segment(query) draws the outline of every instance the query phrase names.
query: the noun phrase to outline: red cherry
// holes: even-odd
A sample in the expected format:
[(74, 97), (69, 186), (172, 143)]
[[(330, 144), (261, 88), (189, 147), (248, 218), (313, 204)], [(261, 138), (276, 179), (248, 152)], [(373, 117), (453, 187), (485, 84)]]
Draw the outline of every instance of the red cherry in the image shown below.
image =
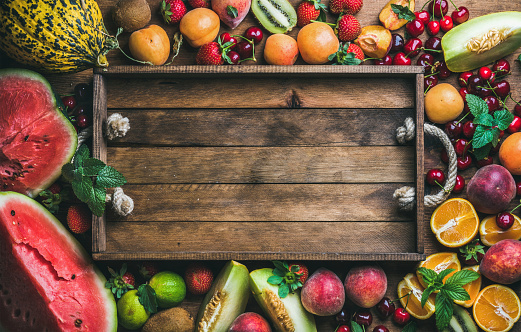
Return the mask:
[(78, 128), (83, 129), (88, 127), (89, 125), (89, 121), (87, 117), (83, 114), (81, 114), (77, 116), (76, 120), (76, 124)]
[(516, 115), (510, 125), (508, 126), (507, 131), (508, 132), (512, 134), (513, 133), (518, 132), (521, 128), (521, 117), (520, 117)]
[(507, 230), (512, 227), (513, 224), (515, 220), (513, 215), (511, 213), (507, 212), (500, 212), (496, 217), (496, 223), (498, 227), (504, 230)]
[(426, 76), (424, 79), (424, 85), (425, 89), (429, 89), (437, 85), (439, 81), (438, 77), (439, 76), (431, 74), (433, 75)]
[(521, 101), (520, 101), (518, 102), (517, 102), (514, 108), (514, 114), (518, 116), (521, 116)]
[(232, 64), (237, 65), (235, 64), (240, 64), (241, 57), (240, 56), (236, 51), (229, 51), (228, 53), (228, 57), (229, 57), (232, 63)]
[(434, 16), (441, 18), (442, 17), (448, 12), (448, 2), (445, 0), (431, 0), (431, 2), (429, 2), (428, 7), (429, 13), (434, 14)]
[(392, 65), (392, 61), (393, 61), (392, 57), (390, 55), (386, 55), (384, 58), (380, 59), (378, 59), (374, 60), (374, 64), (377, 65)]
[(427, 33), (432, 36), (433, 36), (439, 33), (440, 29), (440, 25), (439, 21), (433, 20), (434, 21), (429, 21), (429, 23), (427, 25)]
[(502, 80), (502, 81), (493, 83), (492, 86), (496, 94), (501, 98), (506, 98), (510, 92), (510, 85), (506, 80)]
[(461, 134), (463, 129), (463, 124), (460, 122), (455, 120), (449, 122), (445, 124), (445, 131), (447, 134), (449, 138), (459, 138)]
[(363, 310), (355, 313), (353, 317), (353, 321), (354, 321), (360, 325), (367, 327), (371, 325), (372, 323), (372, 314), (369, 312), (371, 311)]
[(442, 20), (440, 22), (440, 27), (443, 32), (447, 32), (453, 28), (453, 21), (451, 17), (449, 16), (444, 16)]
[(408, 57), (406, 57), (405, 53), (401, 52), (399, 52), (394, 56), (393, 61), (393, 65), (411, 65), (412, 60)]
[(425, 52), (431, 54), (435, 56), (441, 54), (441, 49), (442, 51), (441, 44), (441, 39), (438, 37), (433, 36), (429, 38), (428, 38), (425, 43)]
[(389, 332), (389, 330), (383, 325), (377, 325), (379, 326), (375, 326), (375, 329), (374, 327), (373, 332)]
[(432, 169), (427, 172), (426, 177), (426, 181), (429, 185), (434, 186), (442, 185), (445, 181), (445, 175), (442, 170), (438, 169)]
[(457, 169), (461, 171), (465, 170), (470, 167), (472, 163), (472, 159), (469, 154), (465, 154), (464, 156), (458, 157), (457, 158)]
[(390, 316), (394, 313), (395, 309), (395, 305), (388, 297), (384, 297), (376, 306), (376, 309), (381, 318), (386, 318)]
[(408, 323), (410, 319), (410, 315), (406, 310), (402, 308), (397, 308), (399, 309), (396, 309), (393, 315), (393, 320), (399, 325), (404, 325)]
[(490, 156), (488, 156), (484, 158), (477, 161), (476, 162), (476, 166), (477, 164), (478, 168), (483, 168), (481, 167), (487, 166), (493, 163), (493, 158)]
[(521, 180), (520, 182), (516, 182), (516, 192), (517, 196), (521, 196)]
[(403, 50), (407, 57), (412, 58), (418, 55), (423, 45), (422, 41), (418, 38), (411, 38), (404, 44), (404, 48)]
[(451, 15), (453, 22), (457, 24), (461, 24), (465, 22), (469, 19), (469, 11), (466, 7), (462, 6), (461, 6), (457, 8), (459, 9), (453, 11)]
[(244, 37), (254, 42), (254, 44), (257, 44), (261, 42), (263, 38), (263, 34), (262, 30), (258, 27), (256, 26), (252, 26), (247, 29), (244, 34)]
[(253, 46), (250, 42), (244, 41), (240, 41), (242, 42), (238, 42), (236, 48), (237, 53), (241, 56), (239, 57), (244, 60), (245, 59), (252, 58), (253, 56)]
[(458, 156), (464, 156), (468, 150), (470, 146), (469, 142), (468, 140), (464, 138), (461, 138), (455, 141), (454, 147), (455, 151)]
[(351, 330), (348, 325), (341, 325), (337, 328), (336, 332), (351, 332)]
[(419, 12), (415, 12), (415, 17), (424, 23), (424, 25), (429, 23), (430, 19), (430, 15), (428, 11), (424, 10), (423, 10)]
[(470, 77), (474, 74), (470, 71), (466, 71), (468, 72), (462, 72), (459, 76), (458, 80), (458, 84), (462, 87), (466, 87), (467, 86), (469, 77)]
[(499, 59), (494, 63), (491, 70), (497, 74), (497, 76), (502, 76), (506, 75), (510, 73), (510, 65), (508, 61), (504, 59)]
[(406, 24), (406, 29), (409, 34), (410, 35), (415, 38), (423, 34), (424, 30), (424, 24), (422, 20), (416, 18)]
[(494, 95), (490, 95), (486, 97), (484, 99), (487, 104), (489, 111), (490, 114), (494, 114), (492, 113), (500, 108), (500, 104), (498, 99)]
[(461, 87), (459, 90), (459, 92), (461, 96), (464, 99), (462, 100), (466, 100), (466, 95), (469, 93), (467, 87)]
[(417, 65), (423, 66), (425, 70), (426, 74), (428, 72), (432, 72), (433, 67), (434, 63), (434, 56), (428, 53), (424, 53), (420, 55), (417, 60)]
[(479, 76), (484, 80), (489, 80), (492, 76), (492, 70), (489, 68), (485, 66), (484, 66), (479, 69)]
[(228, 42), (232, 42), (232, 46), (228, 49), (232, 50), (235, 50), (238, 42), (236, 38), (231, 35), (227, 32), (223, 32), (220, 36), (221, 43), (224, 44)]
[(476, 74), (469, 76), (467, 83), (467, 86), (469, 93), (473, 94), (477, 94), (478, 90), (478, 86), (479, 87), (483, 86), (483, 82), (482, 78), (478, 75), (474, 75)]
[(391, 53), (401, 52), (403, 49), (404, 43), (404, 39), (400, 34), (394, 33), (392, 36), (390, 52)]
[(464, 136), (469, 139), (472, 139), (475, 132), (477, 126), (473, 123), (474, 122), (470, 120), (466, 122), (465, 122), (462, 129), (463, 133)]
[(465, 180), (461, 175), (457, 175), (456, 177), (456, 181), (454, 186), (452, 192), (458, 194), (462, 192), (465, 186)]
[(338, 323), (349, 323), (349, 322), (351, 319), (350, 315), (347, 309), (345, 308), (343, 308), (340, 312), (336, 314), (335, 319)]
[[(445, 79), (449, 77), (452, 73), (448, 68), (445, 61), (441, 60), (443, 61), (439, 61), (436, 66), (436, 71), (438, 71), (438, 75), (441, 79)], [(430, 37), (433, 38), (438, 38), (436, 37)]]
[(68, 111), (71, 111), (76, 107), (77, 103), (77, 102), (74, 96), (65, 96), (60, 99)]

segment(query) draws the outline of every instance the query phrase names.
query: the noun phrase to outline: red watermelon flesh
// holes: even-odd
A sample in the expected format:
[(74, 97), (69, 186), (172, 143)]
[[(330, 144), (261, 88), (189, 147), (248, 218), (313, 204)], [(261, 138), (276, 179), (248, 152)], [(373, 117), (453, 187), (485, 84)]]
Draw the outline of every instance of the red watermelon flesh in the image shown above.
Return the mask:
[(0, 70), (0, 191), (15, 191), (34, 197), (53, 183), (61, 175), (61, 167), (71, 159), (77, 146), (77, 135), (73, 126), (60, 110), (57, 105), (51, 86), (41, 75), (29, 70), (13, 69)]
[(105, 288), (106, 279), (92, 263), (89, 256), (77, 241), (54, 216), (33, 199), (18, 193), (10, 192), (0, 192), (0, 326), (9, 331), (117, 331), (117, 316), (115, 300), (109, 289)]

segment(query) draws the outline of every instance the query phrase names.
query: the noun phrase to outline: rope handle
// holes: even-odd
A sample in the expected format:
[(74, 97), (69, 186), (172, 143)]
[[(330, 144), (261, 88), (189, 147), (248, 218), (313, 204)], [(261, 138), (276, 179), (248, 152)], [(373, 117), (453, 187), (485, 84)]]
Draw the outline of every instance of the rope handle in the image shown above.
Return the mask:
[[(445, 147), (449, 158), (448, 177), (444, 187), (437, 193), (432, 195), (426, 195), (424, 198), (424, 205), (428, 207), (434, 207), (445, 201), (450, 194), (456, 182), (457, 172), (457, 156), (450, 140), (446, 133), (441, 129), (436, 126), (426, 123), (424, 125), (424, 132), (439, 139)], [(414, 187), (405, 186), (395, 190), (393, 197), (398, 203), (400, 210), (412, 211), (416, 203), (416, 195)], [(415, 126), (413, 118), (409, 117), (404, 120), (404, 125), (397, 128), (396, 133), (397, 140), (401, 145), (413, 139), (415, 135)]]

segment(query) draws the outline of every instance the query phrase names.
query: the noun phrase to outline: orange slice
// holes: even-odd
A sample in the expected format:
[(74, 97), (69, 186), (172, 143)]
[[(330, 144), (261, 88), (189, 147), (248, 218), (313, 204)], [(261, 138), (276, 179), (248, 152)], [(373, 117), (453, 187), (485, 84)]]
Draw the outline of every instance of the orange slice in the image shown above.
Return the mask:
[(424, 320), (427, 319), (433, 315), (435, 311), (435, 294), (431, 294), (423, 308), (421, 305), (421, 299), (424, 288), (420, 283), (416, 275), (412, 273), (408, 273), (398, 284), (398, 296), (403, 307), (415, 318)]
[(521, 314), (521, 306), (520, 299), (513, 290), (505, 286), (497, 284), (493, 284), (484, 288), (478, 295), (473, 306), (473, 313), (474, 319), (481, 329), (487, 332), (502, 332), (509, 331), (519, 319)]
[[(455, 303), (467, 308), (473, 307), (472, 306), (476, 299), (480, 291), (481, 287), (482, 280), (481, 275), (479, 277), (479, 278), (463, 286), (464, 289), (468, 292), (470, 296), (470, 300), (465, 301), (457, 300), (456, 299)], [(473, 265), (475, 266), (471, 266), (463, 268), (464, 270), (466, 269), (474, 271), (480, 274), (479, 270), (479, 265)]]
[(430, 223), (431, 229), (440, 243), (448, 247), (460, 247), (470, 242), (477, 234), (479, 226), (479, 218), (472, 204), (467, 200), (460, 198), (452, 198), (442, 203), (432, 214)]
[[(441, 252), (439, 253), (433, 254), (427, 257), (425, 261), (420, 262), (419, 267), (424, 267), (433, 270), (438, 273), (446, 269), (451, 268), (455, 270), (444, 278), (443, 281), (444, 282), (451, 276), (456, 272), (461, 270), (461, 266), (456, 253), (450, 252)], [(417, 273), (419, 281), (424, 288), (428, 287), (423, 280), (423, 278)]]
[(491, 246), (501, 240), (506, 239), (513, 239), (517, 240), (521, 239), (521, 220), (518, 216), (514, 215), (514, 224), (508, 230), (504, 230), (498, 227), (496, 223), (496, 215), (492, 215), (484, 218), (480, 225), (479, 230), (481, 240), (484, 245)]

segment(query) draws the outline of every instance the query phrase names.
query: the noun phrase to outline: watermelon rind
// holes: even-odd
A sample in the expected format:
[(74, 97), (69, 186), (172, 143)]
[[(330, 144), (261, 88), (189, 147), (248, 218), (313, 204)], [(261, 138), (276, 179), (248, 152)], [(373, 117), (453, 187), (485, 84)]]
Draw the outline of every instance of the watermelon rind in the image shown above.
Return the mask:
[[(76, 130), (65, 114), (60, 106), (61, 102), (53, 90), (49, 82), (40, 74), (27, 69), (8, 68), (0, 70), (0, 158), (4, 160), (0, 165), (0, 191), (16, 191), (35, 198), (41, 191), (47, 188), (60, 177), (62, 166), (70, 161), (75, 153), (78, 141)], [(30, 107), (34, 104), (39, 107)]]
[[(0, 295), (0, 326), (8, 327), (17, 331), (31, 331), (35, 330), (62, 331), (72, 330), (85, 331), (117, 331), (117, 312), (115, 299), (110, 290), (105, 287), (106, 278), (93, 263), (90, 256), (76, 239), (55, 216), (33, 199), (17, 192), (0, 192), (0, 278), (0, 284), (2, 288)], [(30, 317), (38, 317), (37, 313), (52, 313), (50, 318), (44, 317), (41, 324), (24, 318), (24, 314), (29, 315), (23, 308), (29, 309)], [(36, 294), (35, 298), (20, 298), (22, 292), (27, 289), (32, 294)], [(35, 305), (44, 303), (45, 308)]]

